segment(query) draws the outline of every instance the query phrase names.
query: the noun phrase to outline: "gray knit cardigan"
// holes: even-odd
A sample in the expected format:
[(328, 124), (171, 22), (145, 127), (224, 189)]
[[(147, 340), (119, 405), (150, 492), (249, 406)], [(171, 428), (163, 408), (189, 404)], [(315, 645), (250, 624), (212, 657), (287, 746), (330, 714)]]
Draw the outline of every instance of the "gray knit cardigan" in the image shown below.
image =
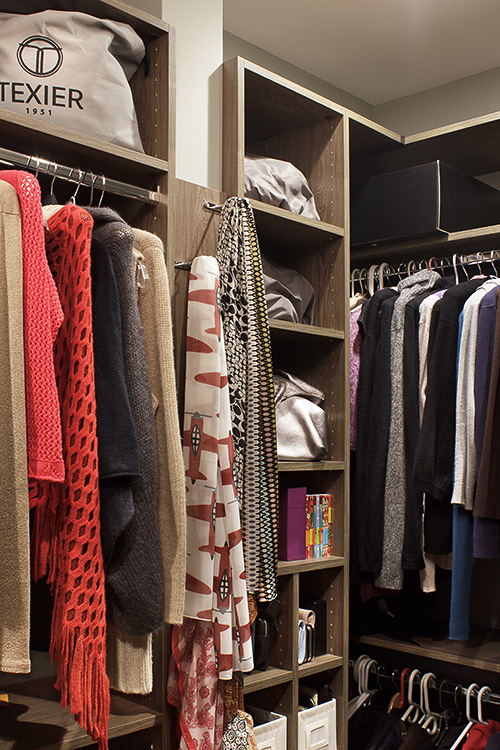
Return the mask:
[(119, 215), (110, 209), (89, 207), (88, 211), (94, 219), (94, 233), (105, 245), (111, 258), (118, 288), (121, 315), (126, 379), (139, 450), (140, 476), (133, 480), (134, 516), (117, 541), (106, 579), (108, 617), (119, 630), (132, 635), (145, 635), (160, 627), (163, 621), (163, 578), (156, 498), (157, 464), (156, 440), (151, 388), (143, 334), (133, 280), (133, 254), (134, 232)]

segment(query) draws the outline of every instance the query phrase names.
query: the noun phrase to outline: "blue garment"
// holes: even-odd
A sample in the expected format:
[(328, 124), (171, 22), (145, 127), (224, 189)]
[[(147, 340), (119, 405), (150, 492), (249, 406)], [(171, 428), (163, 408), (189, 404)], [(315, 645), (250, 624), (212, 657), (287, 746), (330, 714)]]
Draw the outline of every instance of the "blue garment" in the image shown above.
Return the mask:
[(469, 636), (469, 614), (472, 582), (473, 560), (473, 538), (474, 520), (471, 512), (458, 505), (453, 505), (453, 553), (451, 592), (449, 631), (449, 639), (454, 640), (466, 640)]

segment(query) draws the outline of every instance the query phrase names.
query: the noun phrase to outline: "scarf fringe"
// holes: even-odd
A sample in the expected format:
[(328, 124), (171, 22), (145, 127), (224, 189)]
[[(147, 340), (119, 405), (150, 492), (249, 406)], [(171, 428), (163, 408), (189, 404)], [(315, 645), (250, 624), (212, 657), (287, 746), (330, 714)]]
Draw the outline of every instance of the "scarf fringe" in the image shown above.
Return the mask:
[(53, 542), (57, 538), (56, 513), (45, 505), (39, 505), (34, 508), (33, 526), (31, 540), (32, 575), (35, 581), (46, 576), (54, 598), (54, 604), (51, 629), (50, 658), (57, 663), (57, 678), (54, 686), (61, 692), (61, 707), (68, 707), (78, 723), (98, 744), (98, 750), (108, 750), (107, 736), (110, 707), (110, 696), (109, 681), (106, 671), (106, 653), (105, 646), (99, 654), (92, 640), (82, 638), (79, 625), (70, 625), (63, 620), (62, 600), (55, 583), (57, 575), (57, 544)]
[[(50, 647), (51, 660), (58, 662), (58, 673), (55, 686), (61, 693), (61, 707), (68, 707), (78, 723), (98, 744), (99, 750), (108, 750), (107, 736), (110, 708), (110, 699), (109, 682), (106, 672), (106, 657), (105, 650), (100, 654), (93, 652), (93, 642), (84, 642), (74, 630), (66, 625), (57, 634), (53, 628)], [(65, 669), (59, 669), (59, 665), (63, 665)]]

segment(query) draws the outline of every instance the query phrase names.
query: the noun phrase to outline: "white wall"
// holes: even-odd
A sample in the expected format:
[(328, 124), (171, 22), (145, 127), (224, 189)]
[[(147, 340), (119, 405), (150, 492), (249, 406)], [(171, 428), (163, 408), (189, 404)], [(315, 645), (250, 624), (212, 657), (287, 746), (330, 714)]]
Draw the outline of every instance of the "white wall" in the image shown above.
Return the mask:
[(310, 74), (278, 57), (230, 33), (225, 31), (223, 37), (223, 49), (224, 61), (236, 56), (240, 56), (317, 93), (368, 118), (373, 118), (373, 107), (365, 101), (315, 76)]
[(162, 0), (162, 18), (175, 27), (176, 109), (176, 174), (178, 178), (215, 189), (221, 189), (222, 87), (222, 0)]
[(385, 103), (374, 107), (373, 119), (389, 128), (405, 135), (409, 135), (500, 110), (500, 67), (479, 74), (455, 81), (448, 84)]

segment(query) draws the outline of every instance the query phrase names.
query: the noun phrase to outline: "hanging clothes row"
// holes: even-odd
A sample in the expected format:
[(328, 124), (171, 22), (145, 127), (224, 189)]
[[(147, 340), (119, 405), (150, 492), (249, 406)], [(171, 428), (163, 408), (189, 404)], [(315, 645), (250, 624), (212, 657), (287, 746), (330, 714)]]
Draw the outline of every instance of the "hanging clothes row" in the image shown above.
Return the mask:
[(355, 750), (404, 750), (408, 748), (418, 748), (422, 750), (493, 750), (500, 747), (500, 722), (493, 717), (498, 716), (499, 695), (493, 693), (487, 685), (481, 687), (474, 682), (466, 688), (448, 679), (439, 679), (431, 672), (422, 673), (417, 669), (404, 668), (400, 673), (396, 670), (388, 671), (385, 666), (364, 654), (352, 663), (354, 680), (358, 685), (358, 694), (349, 701), (349, 747)]
[[(37, 178), (24, 171), (4, 171), (0, 173), (1, 222), (3, 226), (2, 279), (9, 305), (4, 308), (2, 402), (6, 409), (2, 429), (3, 446), (13, 454), (2, 475), (0, 556), (9, 572), (0, 581), (0, 618), (3, 631), (12, 635), (0, 643), (0, 669), (10, 672), (29, 672), (29, 507), (34, 518), (31, 533), (31, 572), (35, 581), (47, 576), (54, 602), (50, 643), (51, 658), (56, 661), (62, 705), (66, 705), (101, 748), (106, 748), (110, 685), (126, 692), (151, 692), (152, 632), (166, 622), (181, 623), (184, 601), (185, 539), (184, 472), (178, 426), (168, 283), (161, 239), (130, 227), (115, 211), (101, 207), (51, 204), (43, 207)], [(136, 288), (136, 278), (149, 279), (145, 287)]]
[[(358, 580), (382, 590), (402, 591), (406, 573), (420, 571), (423, 591), (435, 591), (434, 572), (436, 562), (445, 567), (453, 566), (450, 638), (468, 638), (468, 614), (473, 556), (500, 556), (497, 548), (492, 552), (499, 516), (492, 494), (495, 478), (496, 425), (494, 417), (499, 374), (493, 365), (496, 360), (495, 331), (499, 278), (480, 275), (459, 283), (456, 261), (454, 276), (445, 276), (428, 267), (399, 280), (396, 286), (382, 288), (351, 310), (351, 448), (356, 451), (353, 493), (354, 565)], [(470, 263), (478, 263), (478, 255), (470, 256)]]

